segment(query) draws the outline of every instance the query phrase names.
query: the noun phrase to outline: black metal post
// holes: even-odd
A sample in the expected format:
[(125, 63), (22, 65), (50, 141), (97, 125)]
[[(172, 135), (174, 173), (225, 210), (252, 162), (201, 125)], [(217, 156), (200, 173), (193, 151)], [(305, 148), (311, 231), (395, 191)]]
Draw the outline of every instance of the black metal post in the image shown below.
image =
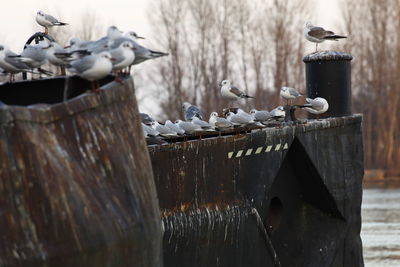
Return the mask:
[[(337, 117), (350, 115), (352, 114), (351, 101), (351, 65), (352, 55), (347, 53), (331, 51), (326, 51), (307, 55), (303, 59), (306, 65), (306, 78), (307, 98), (323, 97), (329, 102), (329, 108), (327, 112), (318, 117)], [(310, 114), (309, 117), (314, 118), (315, 115)]]

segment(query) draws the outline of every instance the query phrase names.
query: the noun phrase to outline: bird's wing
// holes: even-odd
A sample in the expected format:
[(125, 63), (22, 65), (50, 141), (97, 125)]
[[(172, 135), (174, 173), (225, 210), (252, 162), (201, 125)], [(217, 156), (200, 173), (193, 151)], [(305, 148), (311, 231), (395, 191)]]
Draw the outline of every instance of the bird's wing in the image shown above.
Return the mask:
[(44, 60), (46, 56), (46, 51), (38, 47), (31, 46), (27, 46), (23, 51), (21, 54), (22, 57), (26, 57), (39, 62)]
[(293, 88), (289, 88), (290, 95), (296, 96), (296, 97), (301, 95), (297, 90)]
[(128, 41), (126, 42), (130, 42), (134, 45), (133, 41), (130, 39), (125, 37), (122, 37), (118, 38), (114, 40), (113, 41), (112, 46), (111, 44), (111, 49), (118, 48), (122, 43)]
[(30, 69), (26, 64), (15, 59), (16, 58), (5, 57), (4, 60), (9, 64), (15, 67), (15, 68), (23, 70)]
[(313, 27), (309, 30), (308, 35), (315, 38), (322, 39), (326, 37), (327, 36), (334, 34), (334, 33), (330, 31), (326, 31), (324, 28), (320, 27)]
[(195, 116), (196, 116), (200, 119), (202, 120), (203, 119), (203, 115), (199, 108), (195, 106), (191, 105), (186, 111), (185, 115), (186, 119), (190, 119), (194, 117)]
[(96, 56), (87, 56), (79, 60), (75, 61), (71, 63), (72, 68), (76, 70), (79, 73), (81, 73), (93, 67), (94, 63), (96, 59)]
[(312, 108), (318, 110), (323, 108), (324, 106), (324, 104), (317, 100), (312, 99), (308, 98), (305, 100), (312, 105)]
[(234, 86), (231, 86), (230, 88), (230, 92), (234, 94), (238, 97), (240, 97), (245, 94), (241, 91), (241, 90)]
[(122, 51), (118, 49), (115, 49), (110, 51), (111, 54), (113, 59), (114, 59), (113, 64), (114, 65), (115, 65), (123, 61), (124, 59), (125, 61), (125, 58)]
[(54, 24), (59, 22), (56, 18), (50, 15), (46, 14), (45, 15), (45, 19), (51, 23)]

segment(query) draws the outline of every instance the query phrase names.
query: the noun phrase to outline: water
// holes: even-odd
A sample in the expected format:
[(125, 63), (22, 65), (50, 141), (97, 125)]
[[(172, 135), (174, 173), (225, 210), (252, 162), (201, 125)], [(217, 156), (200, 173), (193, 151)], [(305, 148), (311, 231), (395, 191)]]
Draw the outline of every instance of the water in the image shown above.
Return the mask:
[(365, 267), (400, 267), (400, 189), (364, 189), (362, 208), (362, 228), (361, 235), (363, 242), (364, 257)]

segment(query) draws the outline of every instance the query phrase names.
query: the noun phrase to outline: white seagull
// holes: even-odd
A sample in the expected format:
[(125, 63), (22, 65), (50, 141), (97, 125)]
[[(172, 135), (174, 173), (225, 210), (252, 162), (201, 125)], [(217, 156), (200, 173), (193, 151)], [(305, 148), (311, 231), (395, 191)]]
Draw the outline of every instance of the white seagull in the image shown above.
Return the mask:
[(150, 126), (146, 125), (142, 123), (141, 122), (142, 128), (146, 133), (145, 135), (146, 137), (149, 136), (157, 136), (161, 134), (156, 130), (154, 129)]
[(223, 98), (228, 100), (231, 101), (236, 101), (245, 98), (253, 98), (247, 94), (231, 84), (232, 83), (228, 80), (223, 80), (220, 85), (221, 87), (221, 94)]
[(289, 101), (297, 98), (298, 97), (304, 95), (300, 93), (296, 90), (296, 89), (288, 87), (282, 87), (280, 91), (280, 96), (286, 100), (287, 101), (287, 105), (289, 105)]
[(217, 112), (213, 112), (210, 114), (209, 123), (213, 128), (221, 129), (228, 129), (233, 127), (234, 126), (233, 123), (232, 123), (226, 119), (221, 117), (219, 117)]
[(151, 123), (151, 127), (157, 131), (162, 135), (167, 136), (177, 136), (177, 132), (170, 129), (170, 128), (160, 124), (156, 121), (155, 121)]
[(199, 125), (195, 124), (190, 121), (187, 121), (177, 120), (176, 123), (181, 129), (185, 131), (186, 134), (191, 134), (195, 132), (202, 131), (204, 130)]
[(250, 112), (251, 115), (253, 116), (254, 120), (258, 121), (262, 123), (267, 121), (271, 119), (272, 116), (270, 112), (266, 110), (261, 110), (259, 111), (255, 109), (252, 109)]
[(270, 113), (273, 118), (277, 120), (281, 120), (285, 119), (286, 113), (283, 107), (281, 106), (276, 107), (275, 109), (271, 110), (271, 112)]
[(227, 120), (231, 122), (232, 124), (237, 125), (246, 125), (252, 123), (254, 123), (254, 121), (250, 116), (250, 118), (241, 114), (236, 114), (232, 112), (228, 112), (230, 113), (227, 113)]
[(10, 81), (14, 81), (14, 75), (17, 73), (24, 71), (31, 71), (29, 66), (24, 63), (17, 60), (18, 56), (17, 54), (10, 50), (6, 47), (2, 45), (0, 45), (0, 67), (10, 74)]
[(37, 12), (36, 21), (37, 23), (45, 28), (45, 33), (48, 34), (48, 29), (54, 26), (64, 26), (69, 24), (62, 22), (61, 22), (57, 19), (56, 18), (41, 11), (39, 11)]
[(192, 123), (195, 124), (199, 125), (202, 129), (206, 130), (210, 130), (212, 127), (208, 122), (201, 120), (197, 117), (193, 117), (192, 119)]
[(72, 62), (70, 65), (69, 71), (77, 74), (83, 78), (92, 82), (97, 82), (96, 86), (93, 88), (95, 92), (99, 87), (98, 79), (99, 80), (107, 76), (111, 72), (112, 68), (112, 62), (113, 58), (109, 52), (104, 51), (99, 54), (92, 55), (84, 57), (81, 59)]
[(135, 57), (134, 48), (132, 44), (128, 42), (122, 42), (119, 47), (111, 50), (109, 51), (111, 55), (115, 60), (113, 62), (113, 70), (121, 70), (133, 64)]
[(334, 32), (323, 29), (325, 28), (314, 26), (309, 22), (308, 21), (305, 25), (304, 30), (304, 35), (307, 40), (316, 43), (316, 51), (314, 52), (317, 52), (318, 44), (326, 40), (337, 41), (339, 40), (337, 39), (347, 38), (347, 36), (336, 35)]
[(185, 133), (186, 132), (182, 129), (176, 124), (175, 124), (169, 120), (168, 119), (165, 123), (165, 126), (172, 130), (173, 131), (181, 135)]
[(320, 114), (324, 113), (328, 110), (329, 106), (327, 100), (321, 97), (318, 97), (313, 99), (309, 98), (306, 98), (306, 100), (308, 104), (305, 105), (304, 109), (313, 114)]

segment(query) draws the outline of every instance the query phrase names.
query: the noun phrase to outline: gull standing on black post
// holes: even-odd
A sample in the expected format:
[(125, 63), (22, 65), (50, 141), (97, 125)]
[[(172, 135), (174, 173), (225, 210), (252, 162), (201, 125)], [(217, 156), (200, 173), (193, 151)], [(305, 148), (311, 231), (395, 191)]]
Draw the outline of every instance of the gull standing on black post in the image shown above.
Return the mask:
[(37, 23), (45, 28), (45, 34), (48, 34), (48, 29), (54, 26), (64, 26), (69, 24), (62, 22), (61, 22), (56, 19), (56, 18), (41, 11), (38, 11), (37, 14), (36, 19)]
[(287, 102), (287, 106), (289, 105), (289, 101), (297, 98), (298, 97), (304, 95), (300, 93), (294, 88), (286, 87), (282, 87), (280, 92), (280, 96), (286, 100)]
[(318, 43), (320, 43), (326, 40), (337, 41), (339, 40), (337, 39), (347, 38), (347, 36), (336, 35), (334, 32), (325, 30), (324, 28), (320, 27), (314, 26), (309, 22), (308, 21), (305, 25), (304, 30), (304, 35), (306, 39), (312, 42), (316, 43), (316, 51), (314, 52), (317, 52)]
[(220, 85), (221, 87), (221, 94), (223, 98), (228, 100), (231, 101), (236, 101), (245, 98), (254, 98), (254, 97), (247, 95), (247, 94), (231, 84), (232, 83), (228, 80), (223, 80)]

